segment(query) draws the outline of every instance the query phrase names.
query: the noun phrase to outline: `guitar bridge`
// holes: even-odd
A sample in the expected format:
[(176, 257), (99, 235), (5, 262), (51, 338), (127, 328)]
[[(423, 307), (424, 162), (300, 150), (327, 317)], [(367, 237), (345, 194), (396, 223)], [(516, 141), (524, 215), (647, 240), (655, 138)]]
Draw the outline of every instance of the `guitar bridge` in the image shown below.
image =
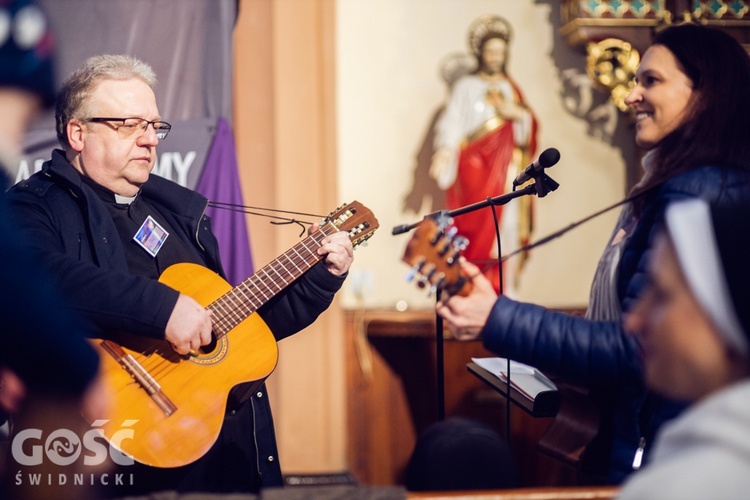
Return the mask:
[(148, 394), (153, 400), (156, 405), (164, 412), (166, 416), (170, 416), (177, 410), (177, 406), (162, 392), (161, 387), (158, 383), (151, 375), (133, 356), (128, 353), (120, 346), (114, 342), (107, 340), (103, 340), (100, 344), (102, 348), (114, 358), (133, 378)]

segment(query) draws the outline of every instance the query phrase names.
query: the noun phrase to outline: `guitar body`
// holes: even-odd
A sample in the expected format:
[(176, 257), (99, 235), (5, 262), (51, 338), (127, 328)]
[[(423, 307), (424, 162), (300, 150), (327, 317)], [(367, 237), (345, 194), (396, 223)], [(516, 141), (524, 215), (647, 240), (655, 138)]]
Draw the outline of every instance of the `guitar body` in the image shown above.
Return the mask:
[[(172, 414), (168, 416), (155, 400), (111, 354), (104, 349), (101, 340), (94, 341), (95, 348), (100, 351), (102, 376), (107, 390), (113, 400), (111, 417), (102, 429), (107, 440), (121, 451), (141, 463), (157, 467), (177, 467), (193, 462), (205, 454), (216, 440), (222, 425), (229, 391), (239, 383), (252, 382), (259, 386), (273, 371), (279, 358), (275, 337), (258, 314), (251, 314), (223, 337), (196, 355), (178, 356), (166, 341), (151, 340), (129, 335), (116, 338), (117, 343), (155, 378), (161, 389), (161, 393), (177, 407)], [(163, 273), (159, 281), (193, 298), (205, 307), (232, 289), (231, 285), (214, 272), (199, 265), (185, 263), (172, 266)], [(125, 428), (133, 430), (132, 439), (119, 440), (115, 435)], [(131, 425), (125, 427), (124, 423), (134, 421)]]

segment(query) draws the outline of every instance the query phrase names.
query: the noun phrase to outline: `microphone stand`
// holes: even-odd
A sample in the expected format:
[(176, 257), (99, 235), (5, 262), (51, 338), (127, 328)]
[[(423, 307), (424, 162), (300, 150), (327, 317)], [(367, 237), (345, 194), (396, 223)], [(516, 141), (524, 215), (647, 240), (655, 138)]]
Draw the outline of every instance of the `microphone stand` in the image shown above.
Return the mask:
[[(527, 195), (536, 195), (541, 198), (558, 188), (559, 184), (542, 171), (534, 177), (535, 182), (519, 190), (515, 190), (505, 194), (449, 211), (442, 210), (426, 215), (425, 218), (429, 217), (438, 218), (442, 216), (454, 217), (490, 206), (504, 205), (516, 198)], [(436, 382), (437, 390), (437, 412), (439, 422), (445, 419), (444, 362), (443, 318), (436, 314), (436, 350), (437, 378)], [(397, 235), (410, 231), (418, 226), (420, 222), (412, 224), (397, 226), (392, 229), (392, 235)], [(511, 403), (510, 379), (512, 378), (508, 367), (507, 380), (507, 390), (508, 408)], [(436, 292), (436, 301), (440, 300), (441, 291), (439, 288)], [(510, 424), (509, 419), (507, 423), (509, 429)]]
[[(531, 195), (535, 194), (540, 198), (546, 196), (550, 191), (554, 191), (559, 187), (558, 183), (542, 172), (536, 179), (536, 182), (520, 189), (479, 202), (449, 211), (442, 210), (428, 214), (424, 218), (431, 217), (436, 219), (442, 216), (454, 217), (493, 205), (502, 205), (506, 204), (513, 199), (526, 195)], [(396, 226), (392, 230), (392, 235), (398, 235), (410, 231), (418, 226), (419, 222), (413, 224)]]

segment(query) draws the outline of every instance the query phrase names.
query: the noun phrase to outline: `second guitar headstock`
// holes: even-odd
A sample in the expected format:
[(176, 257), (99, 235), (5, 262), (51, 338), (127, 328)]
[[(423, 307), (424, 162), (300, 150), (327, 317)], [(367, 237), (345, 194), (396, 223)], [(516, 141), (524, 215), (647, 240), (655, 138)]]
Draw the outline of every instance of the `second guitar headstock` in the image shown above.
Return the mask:
[(471, 282), (461, 271), (459, 263), (460, 254), (467, 247), (469, 242), (465, 237), (456, 235), (456, 229), (451, 224), (453, 220), (446, 216), (436, 218), (428, 217), (419, 223), (406, 247), (402, 260), (411, 267), (407, 279), (412, 280), (416, 279), (416, 284), (422, 288), (428, 288), (428, 294), (432, 295), (440, 290), (446, 292), (450, 295), (467, 295), (471, 290), (472, 286)]

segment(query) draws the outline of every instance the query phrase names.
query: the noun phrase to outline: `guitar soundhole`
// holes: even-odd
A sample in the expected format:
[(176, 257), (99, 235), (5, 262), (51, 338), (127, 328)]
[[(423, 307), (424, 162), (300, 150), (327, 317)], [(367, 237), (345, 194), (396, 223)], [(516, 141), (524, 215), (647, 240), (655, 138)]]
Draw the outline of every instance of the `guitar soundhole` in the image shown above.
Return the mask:
[(212, 342), (207, 345), (201, 347), (200, 350), (201, 354), (209, 354), (213, 352), (216, 348), (218, 343), (215, 335), (212, 334)]
[(220, 362), (222, 360), (227, 356), (229, 342), (227, 337), (225, 336), (218, 340), (214, 335), (210, 344), (201, 347), (198, 355), (193, 355), (189, 356), (188, 360), (193, 363), (204, 365), (208, 365)]

